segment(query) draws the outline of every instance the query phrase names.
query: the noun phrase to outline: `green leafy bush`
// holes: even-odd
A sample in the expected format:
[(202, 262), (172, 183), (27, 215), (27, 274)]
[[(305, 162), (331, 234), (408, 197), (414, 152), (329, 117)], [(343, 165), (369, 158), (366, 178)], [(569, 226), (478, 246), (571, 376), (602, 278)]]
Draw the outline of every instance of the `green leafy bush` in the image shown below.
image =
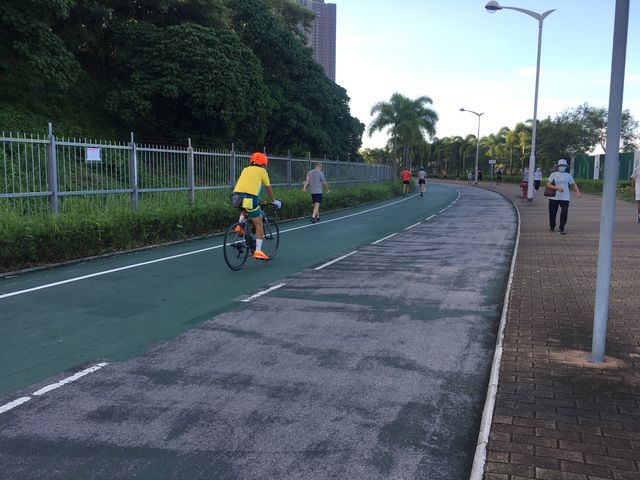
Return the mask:
[[(165, 194), (153, 194), (146, 197), (138, 214), (129, 210), (126, 197), (101, 202), (97, 205), (81, 199), (66, 203), (58, 215), (23, 215), (4, 208), (0, 217), (0, 270), (4, 272), (116, 252), (173, 241), (177, 241), (220, 232), (237, 217), (237, 213), (230, 205), (225, 196), (212, 196), (190, 205), (183, 193), (170, 192)], [(384, 184), (364, 185), (334, 190), (324, 198), (323, 212), (389, 198), (399, 194), (402, 189), (398, 181)], [(284, 190), (276, 190), (276, 194), (283, 202), (283, 209), (277, 213), (280, 220), (298, 218), (310, 214), (310, 195), (299, 190)]]

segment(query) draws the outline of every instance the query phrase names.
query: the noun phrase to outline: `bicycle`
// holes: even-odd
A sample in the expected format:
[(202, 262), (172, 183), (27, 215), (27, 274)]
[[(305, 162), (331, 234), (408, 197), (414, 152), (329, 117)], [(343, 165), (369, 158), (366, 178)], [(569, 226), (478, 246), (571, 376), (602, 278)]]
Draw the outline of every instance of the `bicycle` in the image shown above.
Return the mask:
[[(249, 256), (256, 248), (256, 241), (254, 227), (252, 223), (248, 221), (245, 211), (243, 209), (241, 219), (230, 224), (226, 231), (224, 238), (223, 249), (224, 258), (226, 263), (229, 268), (235, 271), (239, 270), (243, 268)], [(267, 261), (273, 260), (277, 253), (279, 245), (280, 235), (278, 224), (274, 218), (269, 217), (264, 210), (262, 216), (264, 235), (263, 239), (262, 250), (269, 258)], [(265, 202), (264, 201), (263, 206), (274, 205)]]

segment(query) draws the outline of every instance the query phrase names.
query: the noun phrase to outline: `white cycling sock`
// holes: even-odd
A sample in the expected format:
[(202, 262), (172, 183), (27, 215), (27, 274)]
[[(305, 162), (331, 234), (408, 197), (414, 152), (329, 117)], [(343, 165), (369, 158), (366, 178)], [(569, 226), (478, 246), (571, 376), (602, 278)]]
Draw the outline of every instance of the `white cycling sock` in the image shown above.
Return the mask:
[(256, 250), (261, 251), (262, 251), (262, 246), (263, 240), (261, 239), (257, 239), (256, 242)]

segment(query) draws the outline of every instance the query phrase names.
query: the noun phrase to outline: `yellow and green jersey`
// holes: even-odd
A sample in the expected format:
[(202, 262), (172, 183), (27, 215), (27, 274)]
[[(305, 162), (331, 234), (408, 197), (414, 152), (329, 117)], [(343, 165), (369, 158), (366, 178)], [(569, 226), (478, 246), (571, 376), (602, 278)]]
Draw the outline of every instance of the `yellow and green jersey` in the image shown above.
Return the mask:
[(235, 187), (233, 192), (244, 193), (256, 196), (259, 195), (263, 185), (266, 187), (270, 187), (270, 182), (268, 174), (265, 168), (253, 165), (249, 165), (243, 169)]

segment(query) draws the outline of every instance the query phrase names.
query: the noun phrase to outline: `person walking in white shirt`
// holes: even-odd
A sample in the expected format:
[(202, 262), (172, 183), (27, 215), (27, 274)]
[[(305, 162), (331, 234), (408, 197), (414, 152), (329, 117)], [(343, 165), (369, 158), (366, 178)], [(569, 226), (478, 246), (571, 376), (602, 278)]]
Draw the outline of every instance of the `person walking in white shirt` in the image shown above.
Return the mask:
[(534, 172), (534, 189), (537, 191), (539, 188), (541, 183), (542, 177), (542, 173), (540, 168), (538, 166)]
[(420, 192), (420, 196), (422, 197), (425, 190), (426, 178), (426, 173), (424, 169), (424, 167), (420, 167), (420, 169), (418, 175), (418, 181)]
[(640, 223), (640, 165), (634, 169), (630, 177), (631, 179), (631, 184), (632, 188), (635, 187), (635, 197), (637, 205), (637, 222)]
[(581, 197), (581, 193), (571, 174), (566, 172), (568, 164), (564, 158), (557, 161), (558, 171), (552, 173), (547, 180), (546, 186), (556, 191), (555, 196), (549, 198), (549, 217), (550, 231), (555, 232), (557, 212), (559, 207), (561, 209), (559, 231), (561, 234), (565, 235), (565, 226), (567, 222), (570, 199), (570, 192), (569, 187), (572, 187), (576, 192), (579, 199)]

